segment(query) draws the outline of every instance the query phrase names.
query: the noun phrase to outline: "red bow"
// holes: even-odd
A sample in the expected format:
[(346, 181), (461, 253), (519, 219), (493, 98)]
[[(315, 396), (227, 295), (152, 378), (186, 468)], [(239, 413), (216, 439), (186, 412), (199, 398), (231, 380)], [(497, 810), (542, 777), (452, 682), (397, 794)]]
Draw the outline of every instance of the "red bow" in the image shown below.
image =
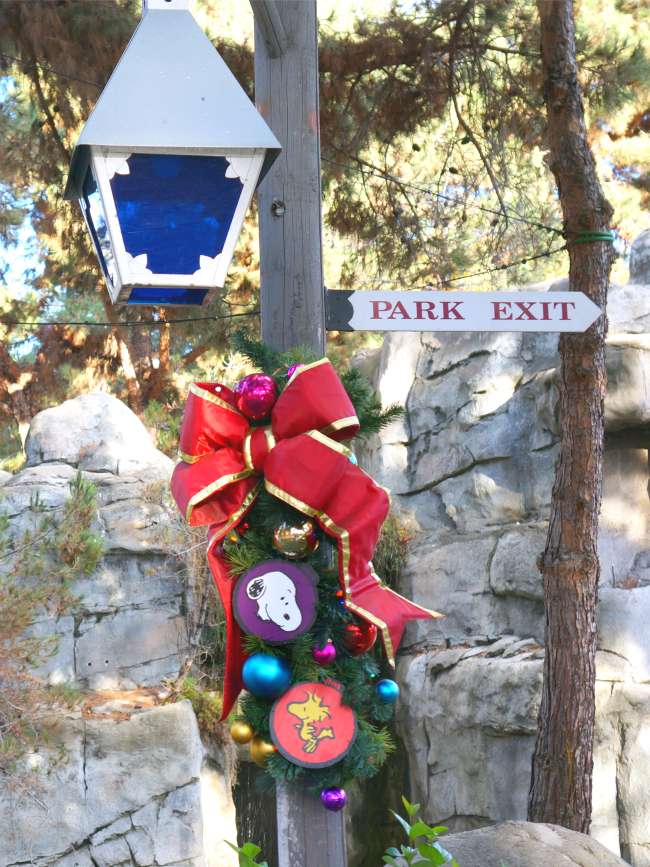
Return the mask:
[(210, 524), (208, 557), (225, 609), (228, 631), (223, 717), (227, 717), (243, 687), (241, 669), (245, 656), (240, 628), (232, 614), (232, 596), (235, 586), (218, 542), (244, 517), (255, 501), (262, 478), (267, 491), (315, 519), (326, 533), (338, 540), (340, 578), (346, 607), (379, 627), (390, 664), (394, 667), (394, 657), (407, 621), (442, 616), (410, 602), (384, 586), (373, 572), (370, 560), (389, 506), (387, 493), (350, 461), (351, 452), (337, 441), (354, 437), (360, 428), (353, 405), (329, 361), (324, 359), (298, 368), (274, 406), (271, 426), (251, 428), (247, 419), (236, 410), (233, 392), (222, 384), (192, 384), (182, 425), (179, 454), (182, 459), (172, 474), (171, 489), (177, 504), (191, 525)]

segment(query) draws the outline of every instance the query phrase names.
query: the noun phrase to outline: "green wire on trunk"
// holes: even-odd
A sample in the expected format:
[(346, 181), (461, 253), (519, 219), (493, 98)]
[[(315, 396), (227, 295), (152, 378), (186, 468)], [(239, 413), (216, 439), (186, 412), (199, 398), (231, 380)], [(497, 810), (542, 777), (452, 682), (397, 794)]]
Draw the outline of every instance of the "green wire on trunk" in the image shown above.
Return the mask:
[(596, 242), (614, 243), (614, 236), (612, 232), (606, 231), (608, 232), (585, 230), (577, 232), (575, 237), (572, 242), (574, 244)]

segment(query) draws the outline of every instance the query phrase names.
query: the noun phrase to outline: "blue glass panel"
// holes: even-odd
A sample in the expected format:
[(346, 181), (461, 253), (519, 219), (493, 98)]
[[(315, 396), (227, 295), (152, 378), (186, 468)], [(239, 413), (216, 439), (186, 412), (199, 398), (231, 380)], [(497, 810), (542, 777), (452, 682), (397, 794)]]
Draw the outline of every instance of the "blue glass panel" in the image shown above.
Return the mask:
[(90, 166), (89, 166), (83, 183), (81, 204), (89, 226), (94, 246), (105, 278), (110, 287), (116, 285), (116, 270), (113, 250), (109, 235), (102, 201)]
[(161, 305), (202, 305), (204, 299), (208, 290), (199, 289), (177, 288), (136, 287), (132, 291), (127, 303), (132, 304)]
[(147, 253), (147, 269), (156, 274), (191, 275), (200, 268), (200, 255), (215, 258), (221, 252), (244, 186), (239, 178), (225, 178), (230, 163), (223, 157), (135, 154), (128, 159), (130, 173), (126, 175), (117, 174), (110, 180), (126, 251), (134, 257)]

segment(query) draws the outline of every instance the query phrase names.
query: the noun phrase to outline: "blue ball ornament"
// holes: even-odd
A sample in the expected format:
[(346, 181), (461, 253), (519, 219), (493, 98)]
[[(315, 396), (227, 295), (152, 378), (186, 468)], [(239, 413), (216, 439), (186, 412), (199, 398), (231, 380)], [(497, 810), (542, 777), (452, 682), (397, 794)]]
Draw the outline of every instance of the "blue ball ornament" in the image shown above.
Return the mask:
[(356, 466), (358, 466), (358, 462), (357, 459), (354, 454), (351, 454), (350, 458), (349, 459), (352, 464)]
[(275, 698), (283, 694), (289, 686), (291, 679), (291, 670), (287, 659), (260, 652), (249, 657), (243, 665), (242, 674), (244, 684), (247, 690), (258, 698)]
[(377, 683), (375, 688), (376, 690), (378, 699), (385, 703), (394, 703), (399, 696), (399, 687), (397, 683), (390, 679), (383, 679)]

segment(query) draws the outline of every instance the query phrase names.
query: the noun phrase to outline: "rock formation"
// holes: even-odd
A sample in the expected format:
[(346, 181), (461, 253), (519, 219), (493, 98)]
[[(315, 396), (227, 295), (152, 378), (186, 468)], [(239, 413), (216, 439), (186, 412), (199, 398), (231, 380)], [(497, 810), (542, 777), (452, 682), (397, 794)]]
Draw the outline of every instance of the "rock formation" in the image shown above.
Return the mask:
[[(97, 485), (97, 528), (105, 543), (100, 564), (88, 579), (78, 580), (73, 589), (82, 598), (72, 611), (57, 618), (45, 612), (35, 628), (46, 636), (55, 631), (60, 637), (60, 651), (35, 673), (52, 684), (69, 684), (85, 692), (82, 707), (59, 717), (49, 747), (27, 757), (37, 770), (34, 792), (7, 787), (0, 788), (0, 867), (37, 864), (41, 867), (97, 867), (167, 865), (178, 867), (232, 867), (238, 860), (222, 839), (236, 840), (228, 754), (217, 742), (202, 743), (193, 708), (188, 700), (162, 707), (165, 681), (175, 677), (184, 658), (187, 631), (185, 611), (194, 604), (179, 558), (173, 554), (176, 510), (168, 508), (164, 496), (173, 461), (154, 448), (143, 425), (122, 402), (105, 394), (82, 395), (35, 416), (26, 442), (27, 466), (15, 476), (3, 473), (0, 509), (8, 511), (12, 536), (20, 537), (29, 519), (30, 496), (37, 490), (47, 510), (59, 510), (69, 493), (69, 483), (79, 470)], [(65, 761), (50, 762), (63, 748)]]
[[(384, 404), (404, 404), (407, 415), (358, 453), (363, 467), (380, 483), (391, 489), (394, 508), (414, 533), (401, 590), (417, 602), (447, 614), (443, 620), (410, 624), (403, 642), (398, 674), (403, 691), (398, 708), (398, 729), (408, 749), (412, 799), (426, 805), (426, 820), (446, 823), (457, 832), (511, 819), (524, 819), (542, 671), (543, 611), (541, 577), (535, 562), (544, 545), (558, 440), (557, 334), (507, 333), (389, 333), (380, 351), (359, 353), (354, 363), (373, 378)], [(650, 530), (648, 447), (650, 442), (650, 230), (634, 242), (630, 284), (611, 286), (608, 304), (606, 443), (599, 549), (601, 564), (593, 837), (637, 867), (650, 866), (650, 729), (647, 722), (650, 709)], [(560, 279), (524, 288), (550, 292), (566, 290), (568, 280)]]

